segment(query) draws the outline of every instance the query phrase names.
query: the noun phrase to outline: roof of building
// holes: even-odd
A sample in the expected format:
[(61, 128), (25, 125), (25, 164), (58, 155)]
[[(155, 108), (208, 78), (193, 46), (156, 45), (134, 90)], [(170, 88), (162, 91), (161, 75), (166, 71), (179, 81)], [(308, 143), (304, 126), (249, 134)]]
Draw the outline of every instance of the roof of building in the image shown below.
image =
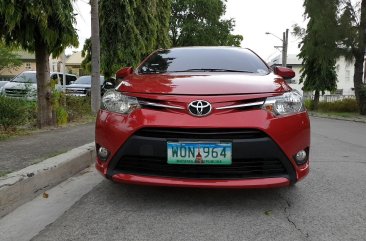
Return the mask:
[(21, 50), (13, 52), (18, 55), (19, 55), (19, 58), (23, 60), (35, 60), (35, 53), (31, 53), (24, 50)]
[(84, 58), (81, 55), (81, 51), (77, 51), (79, 52), (75, 52), (67, 58), (66, 63), (66, 65), (81, 65), (81, 61), (82, 62)]
[[(288, 54), (287, 57), (287, 65), (302, 65), (302, 60), (298, 58), (296, 54)], [(270, 66), (275, 65), (281, 64), (282, 62), (282, 55), (278, 55), (270, 60), (269, 64)]]

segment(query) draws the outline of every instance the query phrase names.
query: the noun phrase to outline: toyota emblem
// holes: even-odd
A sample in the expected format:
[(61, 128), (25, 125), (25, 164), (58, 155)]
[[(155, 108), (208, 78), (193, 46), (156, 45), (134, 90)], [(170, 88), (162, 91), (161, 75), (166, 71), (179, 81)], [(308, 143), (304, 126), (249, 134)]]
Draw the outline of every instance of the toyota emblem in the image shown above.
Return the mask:
[(192, 101), (188, 106), (188, 109), (190, 113), (194, 116), (196, 116), (201, 117), (206, 116), (211, 112), (212, 108), (211, 104), (209, 102), (202, 100), (194, 100), (196, 101)]

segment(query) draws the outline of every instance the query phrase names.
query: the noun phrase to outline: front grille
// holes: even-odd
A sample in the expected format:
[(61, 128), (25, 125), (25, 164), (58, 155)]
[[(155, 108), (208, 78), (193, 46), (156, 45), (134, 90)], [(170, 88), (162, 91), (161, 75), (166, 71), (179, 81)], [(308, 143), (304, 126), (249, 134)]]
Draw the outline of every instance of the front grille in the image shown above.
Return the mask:
[(67, 89), (66, 92), (70, 94), (85, 94), (86, 92), (86, 90), (84, 89)]
[[(111, 160), (108, 171), (107, 176), (111, 177), (115, 174), (120, 173), (124, 173), (151, 176), (204, 179), (239, 179), (252, 178), (285, 177), (293, 181), (296, 179), (293, 167), (288, 159), (282, 151), (272, 139), (263, 132), (255, 129), (183, 129), (145, 128), (137, 132), (127, 140), (123, 146)], [(232, 143), (232, 165), (180, 165), (167, 163), (167, 141), (205, 141), (212, 142), (223, 141)]]
[(167, 164), (166, 157), (157, 158), (151, 157), (125, 156), (118, 164), (117, 169), (121, 170), (122, 172), (127, 173), (158, 176), (203, 179), (237, 179), (248, 178), (271, 177), (282, 176), (287, 175), (286, 170), (281, 162), (277, 159), (233, 159), (232, 164), (227, 166), (221, 165), (177, 165)]
[(23, 89), (5, 89), (5, 93), (7, 96), (14, 97), (23, 97), (27, 95), (27, 90)]

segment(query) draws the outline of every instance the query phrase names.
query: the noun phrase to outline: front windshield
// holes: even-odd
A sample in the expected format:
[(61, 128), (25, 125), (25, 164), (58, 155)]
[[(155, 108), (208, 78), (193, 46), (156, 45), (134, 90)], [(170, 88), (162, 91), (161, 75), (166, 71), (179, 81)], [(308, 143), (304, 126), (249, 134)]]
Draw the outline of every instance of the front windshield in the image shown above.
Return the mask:
[(13, 79), (12, 78), (11, 82), (28, 83), (37, 83), (36, 73), (24, 72), (20, 74)]
[(175, 48), (167, 50), (161, 50), (156, 52), (147, 59), (138, 69), (138, 73), (143, 74), (178, 72), (242, 72), (260, 74), (264, 75), (269, 73), (269, 69), (263, 61), (259, 57), (249, 50), (245, 49), (228, 47), (224, 48), (216, 47), (192, 47), (188, 48)]
[[(80, 84), (91, 85), (91, 76), (82, 76), (78, 78), (75, 82), (75, 84)], [(100, 76), (100, 84), (102, 85), (104, 82), (104, 76)]]

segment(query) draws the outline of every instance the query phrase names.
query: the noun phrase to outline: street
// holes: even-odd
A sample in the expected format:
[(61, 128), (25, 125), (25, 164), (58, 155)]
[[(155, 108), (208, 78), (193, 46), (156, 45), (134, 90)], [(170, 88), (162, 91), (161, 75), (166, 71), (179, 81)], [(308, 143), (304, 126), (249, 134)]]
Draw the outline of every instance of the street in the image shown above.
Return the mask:
[(55, 221), (33, 238), (34, 241), (53, 240), (170, 240), (176, 241), (223, 240), (366, 240), (366, 124), (318, 118), (312, 118), (311, 169), (310, 174), (304, 180), (289, 188), (254, 190), (220, 190), (150, 187), (114, 184), (107, 180), (101, 181)]

